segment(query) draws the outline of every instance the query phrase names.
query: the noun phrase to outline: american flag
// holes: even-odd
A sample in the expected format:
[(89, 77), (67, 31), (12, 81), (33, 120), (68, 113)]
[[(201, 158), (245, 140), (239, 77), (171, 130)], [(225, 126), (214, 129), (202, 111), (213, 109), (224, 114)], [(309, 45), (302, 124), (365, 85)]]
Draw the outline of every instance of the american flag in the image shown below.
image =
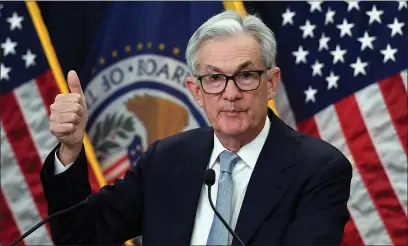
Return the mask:
[(407, 78), (408, 56), (408, 11), (407, 2), (331, 2), (296, 2), (288, 3), (286, 11), (282, 14), (278, 39), (278, 63), (282, 73), (282, 79), (275, 103), (280, 117), (297, 130), (322, 138), (336, 147), (350, 160), (353, 166), (353, 177), (351, 185), (351, 196), (348, 204), (351, 217), (345, 228), (344, 245), (408, 245), (407, 212)]
[[(40, 170), (45, 159), (49, 153), (57, 144), (57, 139), (49, 132), (49, 122), (50, 106), (60, 90), (55, 78), (56, 71), (52, 69), (45, 53), (52, 56), (52, 48), (35, 2), (28, 3), (22, 2), (2, 2), (0, 6), (0, 85), (1, 125), (0, 129), (1, 137), (1, 157), (0, 224), (1, 228), (0, 245), (7, 245), (49, 215), (40, 180)], [(47, 223), (25, 239), (20, 245), (52, 245), (50, 229)], [(91, 181), (95, 185), (95, 177), (91, 174)], [(39, 33), (43, 36), (43, 43), (40, 42)]]

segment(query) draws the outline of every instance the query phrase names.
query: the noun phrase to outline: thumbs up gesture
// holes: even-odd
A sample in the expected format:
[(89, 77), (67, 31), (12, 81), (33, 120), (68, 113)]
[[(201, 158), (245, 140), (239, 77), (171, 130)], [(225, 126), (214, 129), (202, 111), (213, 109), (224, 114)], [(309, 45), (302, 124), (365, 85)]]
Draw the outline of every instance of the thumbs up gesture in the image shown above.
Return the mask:
[(78, 76), (75, 71), (70, 71), (67, 76), (68, 84), (71, 93), (65, 94), (58, 94), (55, 99), (54, 103), (50, 105), (50, 130), (53, 135), (57, 137), (61, 144), (61, 146), (57, 154), (62, 164), (67, 165), (75, 161), (80, 153), (82, 147), (82, 143), (88, 118), (88, 114), (85, 96), (82, 89)]

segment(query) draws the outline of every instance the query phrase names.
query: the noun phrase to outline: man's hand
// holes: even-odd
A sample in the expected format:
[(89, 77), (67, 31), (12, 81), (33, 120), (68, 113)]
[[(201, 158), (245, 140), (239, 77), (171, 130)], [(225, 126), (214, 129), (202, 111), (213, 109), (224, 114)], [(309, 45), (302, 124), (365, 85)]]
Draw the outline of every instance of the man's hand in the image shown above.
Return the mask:
[(75, 161), (81, 151), (83, 139), (88, 118), (88, 114), (85, 96), (82, 90), (80, 82), (76, 72), (70, 71), (68, 74), (68, 85), (71, 93), (65, 94), (58, 94), (55, 99), (54, 103), (50, 107), (51, 114), (50, 115), (50, 130), (53, 135), (57, 137), (61, 144), (58, 154), (58, 156), (63, 165), (67, 165)]

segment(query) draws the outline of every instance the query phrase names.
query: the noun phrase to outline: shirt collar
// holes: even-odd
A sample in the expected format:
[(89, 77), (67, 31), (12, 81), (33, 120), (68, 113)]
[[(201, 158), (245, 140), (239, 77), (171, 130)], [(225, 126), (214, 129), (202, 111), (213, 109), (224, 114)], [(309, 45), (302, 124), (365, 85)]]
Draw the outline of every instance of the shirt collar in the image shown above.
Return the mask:
[[(246, 145), (241, 148), (237, 153), (240, 158), (251, 168), (254, 169), (256, 163), (268, 135), (270, 126), (270, 121), (269, 117), (266, 117), (265, 123), (263, 128), (256, 138)], [(211, 157), (210, 162), (209, 168), (213, 168), (214, 165), (220, 153), (227, 149), (223, 146), (217, 137), (214, 132), (214, 145)]]

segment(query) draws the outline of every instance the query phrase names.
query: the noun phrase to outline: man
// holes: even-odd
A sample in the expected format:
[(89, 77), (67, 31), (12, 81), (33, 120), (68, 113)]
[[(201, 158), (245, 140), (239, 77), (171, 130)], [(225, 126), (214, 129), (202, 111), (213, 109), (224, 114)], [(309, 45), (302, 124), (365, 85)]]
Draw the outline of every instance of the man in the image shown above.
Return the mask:
[[(275, 65), (276, 43), (273, 33), (255, 16), (242, 17), (234, 12), (226, 11), (208, 20), (191, 37), (186, 52), (187, 63), (194, 76), (186, 78), (186, 85), (196, 101), (204, 110), (212, 126), (181, 133), (153, 143), (139, 160), (135, 168), (127, 173), (123, 179), (91, 196), (88, 203), (51, 221), (52, 236), (56, 244), (120, 244), (131, 238), (142, 235), (144, 245), (214, 245), (239, 244), (215, 216), (209, 204), (207, 190), (202, 180), (207, 169), (213, 169), (217, 176), (211, 195), (219, 212), (245, 244), (264, 245), (288, 244), (297, 245), (339, 245), (348, 216), (347, 204), (350, 190), (351, 166), (347, 159), (335, 148), (323, 141), (297, 132), (286, 125), (268, 108), (268, 100), (274, 98), (280, 76), (280, 69)], [(50, 129), (60, 142), (46, 159), (41, 176), (50, 214), (65, 209), (83, 200), (91, 193), (88, 177), (85, 152), (82, 143), (87, 117), (86, 103), (76, 72), (70, 72), (67, 77), (71, 93), (57, 96), (51, 108)]]

